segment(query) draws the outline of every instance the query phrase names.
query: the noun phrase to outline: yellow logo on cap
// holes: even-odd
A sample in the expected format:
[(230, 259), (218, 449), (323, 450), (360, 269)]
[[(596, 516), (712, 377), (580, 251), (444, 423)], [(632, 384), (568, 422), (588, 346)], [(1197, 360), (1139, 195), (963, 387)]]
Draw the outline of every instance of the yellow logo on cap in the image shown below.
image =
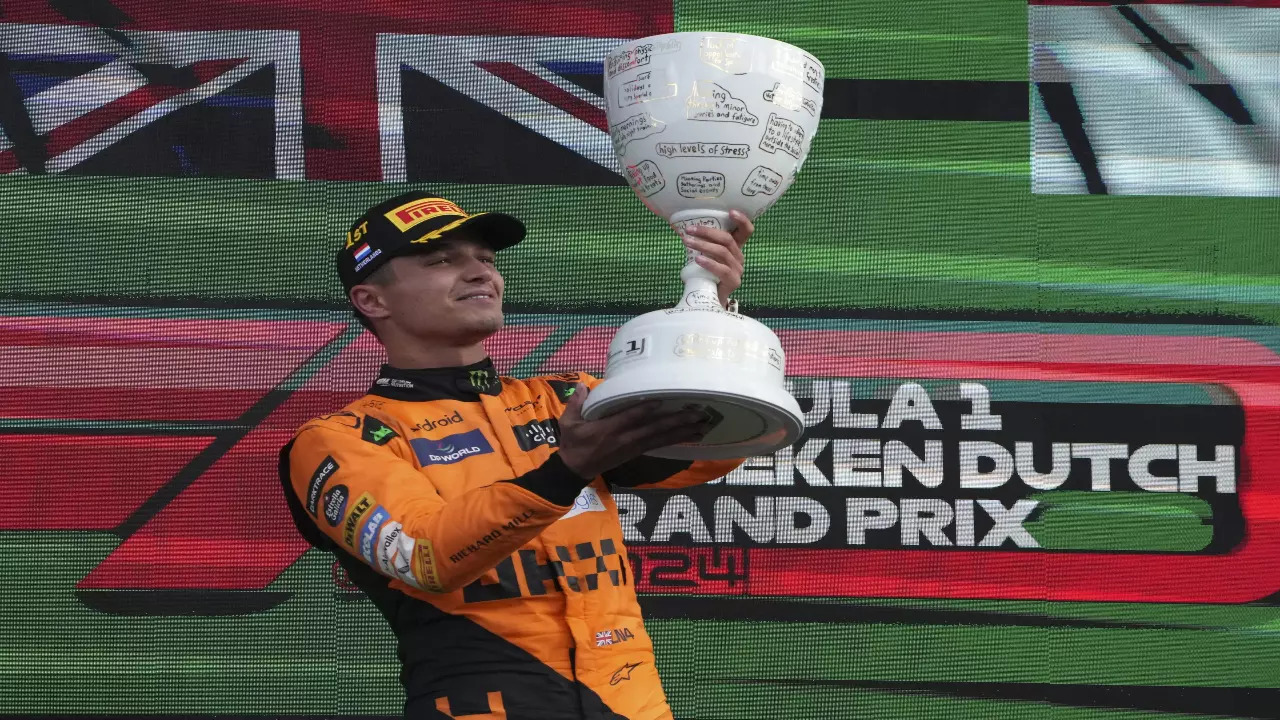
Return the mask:
[(435, 216), (444, 215), (466, 218), (467, 214), (456, 205), (450, 201), (438, 198), (427, 198), (415, 200), (400, 206), (386, 213), (385, 217), (403, 232)]
[(347, 232), (347, 239), (345, 248), (350, 248), (364, 236), (368, 230), (368, 222), (367, 221)]

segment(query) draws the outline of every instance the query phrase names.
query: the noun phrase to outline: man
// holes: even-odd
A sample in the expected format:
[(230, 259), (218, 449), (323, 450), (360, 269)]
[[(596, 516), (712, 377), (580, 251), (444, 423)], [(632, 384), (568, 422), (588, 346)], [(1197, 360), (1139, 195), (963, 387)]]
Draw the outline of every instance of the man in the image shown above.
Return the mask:
[[(281, 453), (281, 477), (295, 523), (312, 545), (333, 551), (349, 575), (384, 614), (398, 638), (408, 718), (612, 719), (655, 720), (671, 717), (654, 664), (652, 645), (643, 625), (610, 486), (682, 487), (722, 477), (741, 461), (683, 462), (642, 456), (655, 448), (698, 439), (710, 429), (699, 411), (656, 412), (652, 403), (589, 422), (580, 411), (595, 378), (580, 373), (520, 380), (497, 376), (481, 342), (502, 326), (503, 279), (495, 267), (495, 252), (522, 240), (525, 227), (513, 217), (495, 213), (468, 214), (447, 200), (413, 192), (377, 205), (354, 224), (337, 256), (338, 271), (356, 314), (384, 344), (389, 358), (367, 395), (335, 414), (309, 421)], [(719, 279), (722, 303), (742, 281), (742, 246), (754, 229), (746, 217), (736, 213), (736, 233), (704, 228), (691, 231), (685, 242)]]

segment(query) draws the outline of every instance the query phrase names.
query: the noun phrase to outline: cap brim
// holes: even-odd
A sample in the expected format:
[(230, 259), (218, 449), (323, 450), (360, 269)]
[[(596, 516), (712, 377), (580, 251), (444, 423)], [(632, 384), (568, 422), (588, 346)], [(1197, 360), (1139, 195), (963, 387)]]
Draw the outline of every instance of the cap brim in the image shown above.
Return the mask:
[(523, 240), (526, 234), (526, 229), (523, 223), (513, 216), (501, 213), (479, 213), (468, 217), (456, 223), (434, 231), (413, 242), (424, 250), (429, 248), (432, 242), (445, 239), (464, 232), (470, 234), (496, 251), (512, 246)]

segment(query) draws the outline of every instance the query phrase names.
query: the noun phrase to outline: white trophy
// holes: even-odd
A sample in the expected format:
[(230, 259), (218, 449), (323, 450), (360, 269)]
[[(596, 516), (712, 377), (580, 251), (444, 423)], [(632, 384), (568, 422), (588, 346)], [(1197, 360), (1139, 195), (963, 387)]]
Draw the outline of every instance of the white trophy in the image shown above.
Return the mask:
[[(822, 64), (798, 47), (767, 38), (731, 33), (687, 32), (648, 37), (618, 46), (605, 57), (604, 96), (611, 139), (625, 176), (642, 202), (679, 232), (690, 225), (708, 225), (732, 231), (729, 210), (738, 209), (754, 220), (788, 189), (804, 161), (820, 119), (824, 71)], [(643, 400), (662, 399), (664, 411), (692, 405), (703, 409), (717, 424), (700, 442), (662, 447), (648, 455), (678, 459), (725, 459), (766, 454), (795, 442), (804, 430), (802, 411), (784, 386), (784, 352), (777, 336), (762, 323), (720, 307), (715, 276), (695, 263), (691, 252), (681, 274), (685, 293), (674, 308), (640, 315), (619, 329), (609, 347), (605, 380), (590, 393), (583, 412), (588, 419), (607, 416)]]

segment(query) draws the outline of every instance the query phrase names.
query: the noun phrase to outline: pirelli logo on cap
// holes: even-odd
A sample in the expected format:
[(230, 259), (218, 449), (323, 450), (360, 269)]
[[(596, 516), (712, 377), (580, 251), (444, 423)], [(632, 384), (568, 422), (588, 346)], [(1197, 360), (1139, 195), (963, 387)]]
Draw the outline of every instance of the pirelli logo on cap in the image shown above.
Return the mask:
[(468, 215), (455, 204), (447, 200), (436, 198), (427, 198), (412, 201), (385, 213), (385, 217), (393, 223), (400, 231), (404, 232), (433, 217), (444, 215), (464, 218)]

